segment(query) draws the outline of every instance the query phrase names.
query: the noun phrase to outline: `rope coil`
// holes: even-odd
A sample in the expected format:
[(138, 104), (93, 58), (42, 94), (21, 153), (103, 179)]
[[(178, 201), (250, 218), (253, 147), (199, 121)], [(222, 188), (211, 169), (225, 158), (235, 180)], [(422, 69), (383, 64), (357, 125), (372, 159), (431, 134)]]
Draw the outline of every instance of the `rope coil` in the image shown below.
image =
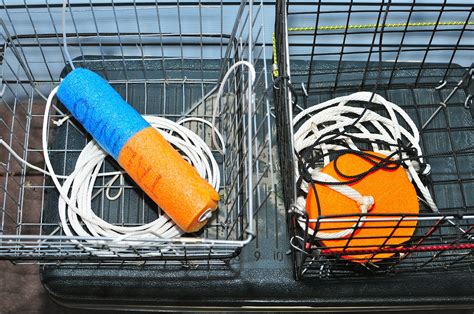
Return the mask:
[[(376, 201), (369, 194), (364, 196), (348, 185), (358, 181), (378, 169), (395, 169), (403, 165), (410, 180), (418, 189), (423, 199), (434, 213), (439, 211), (428, 189), (420, 178), (430, 167), (424, 163), (419, 142), (420, 138), (418, 129), (415, 124), (403, 109), (380, 96), (369, 92), (358, 92), (347, 96), (339, 97), (308, 108), (297, 114), (293, 120), (293, 125), (296, 130), (294, 136), (295, 162), (295, 172), (300, 191), (296, 202), (298, 206), (305, 208), (308, 189), (315, 184), (322, 184), (355, 201), (359, 208), (361, 214), (366, 214)], [(339, 172), (337, 165), (338, 158), (347, 153), (356, 155), (370, 162), (374, 166), (367, 171), (354, 175), (349, 175)], [(325, 239), (334, 239), (346, 237), (353, 233), (356, 228), (364, 224), (363, 218), (352, 227), (338, 232), (316, 232), (309, 228), (316, 238)], [(333, 160), (335, 169), (338, 174), (349, 180), (340, 182), (320, 170)], [(366, 102), (377, 106), (377, 112), (365, 107)], [(367, 150), (382, 154), (385, 158), (366, 153)], [(306, 221), (302, 219), (297, 219), (304, 231)], [(378, 114), (379, 108), (384, 114)], [(365, 104), (361, 108), (360, 103)]]
[[(106, 185), (106, 195), (111, 201), (116, 199), (122, 194), (123, 186), (119, 187), (119, 192), (111, 197), (109, 191), (114, 181), (120, 176), (123, 183), (123, 172), (99, 173), (107, 155), (94, 141), (89, 142), (81, 152), (76, 162), (75, 168), (71, 174), (63, 178), (56, 175), (49, 157), (47, 145), (48, 141), (47, 128), (51, 104), (58, 88), (57, 86), (49, 95), (44, 114), (42, 138), (45, 163), (49, 174), (60, 194), (58, 207), (61, 224), (65, 235), (103, 238), (114, 238), (114, 242), (121, 242), (120, 246), (138, 245), (146, 243), (136, 242), (151, 240), (155, 238), (172, 238), (184, 234), (166, 214), (159, 215), (158, 219), (152, 222), (137, 226), (124, 226), (108, 223), (96, 215), (91, 205), (93, 199), (100, 194), (101, 190), (93, 194), (95, 182), (100, 173), (103, 176), (114, 176)], [(199, 174), (218, 191), (220, 184), (220, 174), (219, 167), (210, 149), (204, 141), (196, 134), (181, 124), (192, 121), (203, 122), (200, 118), (187, 118), (176, 123), (164, 118), (153, 116), (143, 116), (154, 128), (158, 129), (165, 139), (178, 149), (187, 161), (195, 167)], [(221, 134), (216, 130), (214, 130), (222, 146), (224, 142)], [(97, 240), (87, 241), (91, 244), (98, 244)], [(60, 178), (66, 179), (61, 185)], [(204, 124), (210, 124), (205, 119)]]

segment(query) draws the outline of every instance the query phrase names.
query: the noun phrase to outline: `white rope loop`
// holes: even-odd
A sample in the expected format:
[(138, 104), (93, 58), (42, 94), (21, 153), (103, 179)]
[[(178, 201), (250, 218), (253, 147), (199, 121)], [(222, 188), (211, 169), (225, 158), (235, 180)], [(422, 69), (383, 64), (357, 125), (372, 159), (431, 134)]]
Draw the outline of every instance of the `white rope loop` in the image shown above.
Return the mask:
[[(141, 245), (140, 241), (151, 240), (155, 238), (171, 238), (179, 236), (183, 233), (166, 214), (160, 215), (157, 220), (143, 225), (135, 226), (122, 226), (109, 223), (97, 216), (91, 206), (93, 200), (101, 191), (96, 192), (93, 196), (94, 185), (99, 175), (112, 177), (105, 185), (106, 197), (112, 200), (118, 199), (123, 192), (124, 181), (122, 172), (99, 173), (107, 154), (93, 141), (89, 142), (82, 151), (71, 174), (65, 177), (57, 176), (50, 161), (47, 146), (47, 124), (52, 100), (57, 91), (57, 87), (51, 92), (46, 105), (42, 133), (44, 157), (46, 166), (51, 177), (60, 194), (58, 209), (61, 223), (65, 235), (72, 236), (115, 238), (122, 248), (131, 245)], [(205, 142), (195, 133), (181, 124), (192, 121), (202, 122), (200, 118), (192, 118), (176, 123), (164, 118), (153, 116), (143, 116), (146, 120), (164, 136), (174, 147), (180, 151), (190, 164), (194, 166), (202, 178), (206, 179), (217, 191), (220, 185), (220, 173), (218, 165), (211, 151)], [(109, 189), (116, 188), (112, 185), (120, 177), (119, 192), (111, 197)], [(215, 132), (222, 144), (223, 142), (221, 134), (217, 131)], [(101, 241), (86, 241), (92, 244), (97, 244)], [(66, 178), (62, 185), (59, 181), (59, 178)]]
[[(327, 185), (327, 187), (355, 201), (358, 205), (361, 211), (361, 213), (365, 214), (371, 209), (375, 202), (373, 196), (365, 196), (361, 195), (358, 191), (351, 187), (347, 185)], [(313, 179), (322, 182), (333, 183), (340, 182), (330, 175), (323, 172), (315, 172), (313, 175)]]
[[(294, 134), (294, 144), (295, 154), (299, 154), (303, 150), (314, 145), (315, 141), (329, 135), (333, 136), (333, 132), (339, 130), (347, 130), (344, 134), (334, 137), (330, 143), (322, 143), (314, 148), (320, 150), (325, 155), (320, 165), (315, 169), (308, 169), (312, 174), (313, 180), (328, 182), (338, 182), (333, 177), (321, 172), (321, 168), (331, 162), (328, 152), (349, 149), (360, 151), (361, 150), (351, 138), (369, 140), (373, 151), (387, 156), (397, 151), (397, 144), (401, 141), (405, 143), (409, 143), (419, 156), (421, 153), (419, 132), (415, 124), (404, 110), (398, 106), (388, 101), (379, 95), (368, 92), (358, 92), (350, 95), (335, 98), (308, 108), (297, 114), (293, 120), (293, 125), (296, 130)], [(417, 161), (405, 160), (403, 162), (407, 169), (407, 174), (409, 178), (417, 187), (426, 202), (433, 212), (439, 212), (428, 189), (421, 180), (418, 173), (419, 165)], [(355, 201), (363, 214), (367, 213), (376, 201), (372, 196), (362, 196), (358, 191), (346, 185), (326, 185), (332, 189)], [(346, 237), (353, 233), (356, 228), (364, 223), (363, 216), (360, 221), (350, 228), (332, 233), (319, 231), (314, 237), (322, 239), (336, 239)], [(371, 110), (355, 106), (353, 102), (362, 102), (380, 105), (385, 112), (386, 117)], [(303, 180), (300, 189), (307, 194), (310, 183)], [(305, 197), (297, 199), (297, 205), (305, 207)], [(295, 167), (296, 179), (300, 177), (297, 161)], [(305, 228), (304, 223), (300, 218), (299, 222), (302, 228)], [(402, 153), (403, 160), (408, 157), (406, 153)], [(355, 120), (360, 117), (359, 121), (354, 125)], [(420, 156), (419, 161), (424, 162)], [(392, 158), (397, 159), (398, 155)], [(313, 235), (314, 230), (310, 229)]]
[[(228, 70), (225, 74), (220, 84), (217, 94), (216, 99), (213, 103), (211, 122), (211, 125), (216, 125), (216, 119), (219, 113), (221, 99), (224, 94), (225, 85), (228, 79), (235, 69), (240, 66), (244, 66), (247, 67), (250, 75), (247, 88), (251, 89), (256, 78), (256, 72), (254, 66), (249, 62), (244, 60), (240, 60), (233, 64)], [(216, 128), (212, 128), (211, 135), (212, 140), (212, 144), (216, 147), (218, 147), (216, 138), (215, 133)], [(225, 146), (224, 146), (222, 140), (221, 143), (222, 148), (221, 153), (225, 154), (224, 153)], [(251, 111), (251, 106), (252, 100), (248, 99), (249, 106), (248, 110)]]
[[(371, 196), (365, 196), (361, 195), (358, 191), (347, 185), (327, 185), (327, 187), (341, 194), (350, 199), (354, 200), (357, 204), (360, 210), (361, 214), (367, 214), (370, 209), (371, 209), (375, 202), (374, 198)], [(342, 230), (338, 232), (325, 232), (319, 231), (316, 236), (321, 239), (334, 239), (343, 238), (350, 235), (355, 229), (363, 225), (363, 217), (361, 220), (349, 228)], [(313, 179), (322, 182), (340, 182), (333, 177), (323, 172), (313, 171)]]

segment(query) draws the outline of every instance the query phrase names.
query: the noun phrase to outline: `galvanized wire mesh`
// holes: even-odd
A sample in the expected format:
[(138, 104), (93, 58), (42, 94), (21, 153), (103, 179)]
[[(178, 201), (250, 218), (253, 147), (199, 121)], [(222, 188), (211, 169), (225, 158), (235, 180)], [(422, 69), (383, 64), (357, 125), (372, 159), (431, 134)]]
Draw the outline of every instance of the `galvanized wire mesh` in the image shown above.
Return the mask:
[[(58, 193), (47, 177), (26, 167), (4, 149), (0, 149), (0, 258), (24, 262), (57, 263), (120, 263), (140, 261), (144, 263), (181, 263), (185, 260), (210, 265), (222, 263), (238, 254), (240, 249), (251, 240), (255, 231), (253, 212), (266, 203), (273, 175), (270, 157), (271, 141), (268, 123), (269, 101), (258, 87), (267, 86), (262, 3), (229, 1), (187, 1), (170, 2), (137, 0), (112, 2), (72, 1), (67, 8), (65, 33), (70, 53), (76, 66), (88, 68), (102, 75), (133, 106), (142, 114), (154, 114), (174, 120), (187, 115), (210, 120), (214, 96), (201, 100), (219, 84), (228, 67), (240, 60), (247, 60), (256, 66), (258, 80), (250, 87), (248, 72), (244, 67), (238, 68), (228, 80), (222, 102), (222, 114), (218, 118), (218, 125), (226, 140), (227, 150), (224, 156), (214, 153), (221, 167), (221, 200), (217, 214), (201, 232), (187, 236), (202, 240), (191, 243), (181, 239), (164, 239), (123, 247), (112, 241), (90, 242), (97, 239), (65, 236), (60, 225), (57, 210)], [(62, 0), (31, 4), (4, 1), (1, 9), (2, 59), (2, 81), (4, 90), (0, 110), (1, 138), (28, 162), (43, 167), (40, 133), (44, 112), (45, 96), (70, 70), (64, 53), (61, 25)], [(160, 216), (160, 209), (130, 180), (125, 180), (123, 195), (112, 202), (104, 196), (104, 181), (98, 180), (93, 188), (100, 192), (93, 202), (97, 215), (109, 222), (120, 225), (136, 225), (149, 222)], [(61, 126), (49, 125), (51, 159), (58, 174), (69, 174), (80, 152), (90, 138), (76, 122), (70, 121)], [(191, 128), (210, 144), (210, 131), (201, 125), (190, 124)], [(59, 102), (51, 112), (51, 121), (63, 117), (65, 110)], [(117, 169), (117, 164), (108, 159), (103, 170)]]
[[(472, 82), (474, 30), (473, 9), (471, 4), (459, 1), (382, 1), (378, 3), (359, 1), (319, 1), (309, 4), (303, 1), (282, 1), (277, 8), (277, 27), (275, 39), (274, 78), (280, 88), (275, 92), (279, 135), (281, 167), (287, 175), (284, 186), (286, 206), (293, 213), (289, 215), (296, 277), (332, 277), (340, 275), (347, 277), (373, 273), (384, 274), (411, 271), (442, 271), (450, 269), (469, 270), (473, 263), (474, 187), (473, 118), (466, 104), (470, 93), (468, 87)], [(406, 215), (401, 208), (399, 216), (388, 217), (366, 214), (308, 219), (307, 213), (292, 209), (297, 193), (294, 177), (294, 164), (292, 119), (300, 110), (333, 98), (362, 90), (375, 92), (402, 107), (414, 121), (420, 131), (422, 148), (432, 169), (431, 174), (426, 181), (440, 210), (439, 214), (431, 211), (420, 201), (420, 215)], [(385, 220), (391, 223), (392, 232), (384, 236), (374, 236), (372, 240), (381, 245), (359, 248), (351, 239), (364, 229), (364, 225), (354, 227), (350, 237), (336, 245), (317, 240), (307, 228), (314, 225), (317, 233), (327, 227), (330, 219), (350, 219), (350, 225), (362, 220)], [(397, 245), (389, 245), (389, 240), (394, 238), (407, 221), (416, 221), (416, 229), (413, 236)]]

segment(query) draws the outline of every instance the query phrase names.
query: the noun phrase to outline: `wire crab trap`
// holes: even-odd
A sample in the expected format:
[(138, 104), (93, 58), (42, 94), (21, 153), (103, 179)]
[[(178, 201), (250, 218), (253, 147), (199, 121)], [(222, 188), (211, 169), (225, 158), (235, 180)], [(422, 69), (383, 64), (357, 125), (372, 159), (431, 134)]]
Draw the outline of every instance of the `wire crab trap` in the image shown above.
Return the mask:
[[(61, 1), (48, 1), (32, 4), (10, 2), (1, 8), (2, 56), (2, 84), (0, 170), (0, 258), (17, 262), (117, 264), (132, 263), (163, 264), (222, 264), (239, 254), (241, 248), (251, 241), (254, 230), (253, 211), (268, 200), (269, 162), (263, 157), (272, 145), (268, 129), (267, 100), (256, 87), (266, 85), (265, 54), (263, 47), (263, 11), (260, 3), (210, 1), (164, 2), (139, 0), (111, 2), (74, 1), (66, 5)], [(120, 174), (114, 177), (97, 176), (90, 184), (90, 207), (94, 213), (86, 214), (105, 222), (102, 230), (91, 227), (85, 217), (61, 210), (61, 199), (58, 191), (46, 172), (41, 137), (43, 119), (47, 120), (48, 153), (53, 167), (60, 178), (73, 172), (87, 143), (93, 140), (74, 119), (70, 119), (61, 103), (54, 100), (52, 109), (45, 113), (45, 97), (71, 69), (68, 53), (76, 67), (83, 67), (100, 74), (138, 111), (152, 119), (156, 116), (179, 122), (212, 147), (208, 154), (214, 158), (221, 173), (219, 189), (221, 200), (217, 211), (200, 232), (176, 237), (153, 230), (146, 238), (120, 237), (120, 230), (137, 230), (163, 219), (163, 213), (128, 176)], [(216, 92), (222, 84), (223, 92), (215, 125), (222, 136), (225, 154), (219, 153), (220, 147), (212, 146), (210, 123), (216, 101)], [(106, 157), (97, 172), (116, 172), (121, 169), (111, 158)], [(245, 66), (243, 60), (255, 68), (256, 76)], [(113, 231), (111, 237), (104, 235), (103, 231), (106, 227)]]
[[(277, 113), (279, 153), (284, 182), (285, 205), (288, 211), (295, 276), (299, 279), (305, 277), (327, 278), (423, 271), (469, 270), (473, 266), (474, 186), (474, 131), (472, 103), (473, 81), (474, 22), (472, 5), (462, 1), (382, 1), (378, 3), (359, 1), (317, 1), (310, 5), (306, 2), (287, 0), (277, 4), (277, 17), (274, 41), (273, 68)], [(402, 184), (394, 177), (397, 172), (405, 178)]]

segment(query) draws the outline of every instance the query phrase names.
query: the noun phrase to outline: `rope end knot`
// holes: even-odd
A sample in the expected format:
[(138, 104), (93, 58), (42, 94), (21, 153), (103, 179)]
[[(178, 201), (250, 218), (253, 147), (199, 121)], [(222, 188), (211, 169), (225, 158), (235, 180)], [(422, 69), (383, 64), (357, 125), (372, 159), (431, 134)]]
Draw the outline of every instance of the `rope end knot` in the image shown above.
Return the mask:
[(375, 203), (375, 201), (373, 197), (371, 196), (362, 196), (362, 198), (361, 199), (357, 201), (357, 203), (363, 213), (365, 213), (369, 212)]

